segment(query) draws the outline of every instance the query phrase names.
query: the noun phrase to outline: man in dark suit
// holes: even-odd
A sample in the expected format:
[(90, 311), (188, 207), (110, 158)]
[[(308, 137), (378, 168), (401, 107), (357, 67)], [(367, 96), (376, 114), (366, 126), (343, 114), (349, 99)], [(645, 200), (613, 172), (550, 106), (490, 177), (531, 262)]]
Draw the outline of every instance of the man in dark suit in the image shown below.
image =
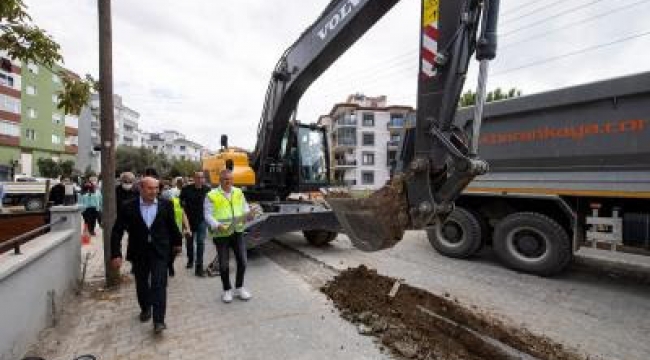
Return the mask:
[(171, 202), (157, 197), (159, 189), (158, 180), (151, 177), (144, 177), (141, 182), (140, 196), (123, 204), (117, 215), (111, 238), (112, 265), (119, 269), (122, 263), (121, 242), (125, 230), (129, 235), (128, 239), (127, 260), (132, 262), (135, 277), (138, 302), (141, 308), (140, 321), (145, 322), (151, 318), (153, 310), (154, 333), (161, 333), (166, 327), (164, 320), (166, 305), (167, 265), (172, 252), (180, 253), (182, 244), (182, 236), (175, 222), (173, 206)]

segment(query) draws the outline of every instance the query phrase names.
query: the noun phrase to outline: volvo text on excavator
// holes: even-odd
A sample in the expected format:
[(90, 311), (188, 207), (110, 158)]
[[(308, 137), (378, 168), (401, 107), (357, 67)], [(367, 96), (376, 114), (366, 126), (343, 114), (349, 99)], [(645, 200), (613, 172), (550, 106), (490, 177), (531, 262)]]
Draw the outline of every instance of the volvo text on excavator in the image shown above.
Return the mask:
[[(332, 0), (311, 26), (283, 53), (272, 74), (267, 90), (258, 130), (258, 141), (250, 159), (250, 164), (255, 173), (255, 185), (247, 189), (247, 198), (260, 202), (265, 214), (246, 226), (249, 246), (254, 246), (280, 233), (302, 230), (310, 242), (320, 244), (331, 241), (339, 231), (345, 232), (356, 247), (366, 251), (374, 251), (392, 246), (401, 239), (406, 228), (422, 228), (443, 220), (453, 209), (454, 201), (474, 177), (487, 171), (488, 165), (478, 157), (477, 151), (488, 66), (496, 53), (496, 34), (499, 0), (421, 0), (419, 75), (417, 81), (417, 110), (415, 127), (406, 131), (402, 141), (396, 174), (388, 184), (366, 199), (353, 199), (338, 192), (326, 192), (329, 185), (329, 151), (324, 129), (314, 125), (299, 124), (296, 120), (296, 109), (301, 96), (316, 79), (371, 27), (397, 4), (400, 0)], [(480, 63), (476, 110), (470, 133), (454, 126), (453, 121), (469, 64), (474, 53)], [(325, 201), (301, 197), (290, 199), (290, 194), (322, 191), (326, 193)]]

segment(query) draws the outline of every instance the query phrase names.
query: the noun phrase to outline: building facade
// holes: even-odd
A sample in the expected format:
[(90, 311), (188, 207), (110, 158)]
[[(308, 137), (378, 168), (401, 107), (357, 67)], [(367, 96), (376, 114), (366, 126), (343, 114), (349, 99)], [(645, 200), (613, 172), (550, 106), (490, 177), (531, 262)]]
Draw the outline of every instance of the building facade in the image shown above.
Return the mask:
[[(87, 168), (97, 173), (101, 172), (100, 152), (94, 150), (100, 143), (101, 134), (100, 119), (100, 102), (98, 94), (93, 94), (89, 105), (83, 109), (80, 115), (81, 126), (79, 128), (79, 147), (78, 164), (80, 170), (85, 171)], [(124, 104), (122, 97), (118, 95), (114, 95), (114, 118), (115, 140), (116, 146), (124, 146), (139, 147), (143, 146), (144, 135), (139, 126), (140, 114)]]
[(144, 133), (144, 146), (158, 153), (163, 153), (168, 157), (172, 159), (196, 161), (200, 161), (205, 149), (199, 144), (189, 140), (182, 134), (176, 131), (170, 130), (166, 130), (160, 133)]
[(414, 110), (411, 106), (388, 105), (386, 96), (370, 97), (361, 94), (349, 95), (347, 102), (335, 104), (329, 114), (320, 117), (318, 123), (326, 127), (330, 146), (330, 175), (333, 183), (348, 186), (354, 190), (372, 190), (380, 188), (390, 179), (390, 172), (391, 164), (396, 158), (401, 139), (403, 128), (411, 124), (414, 117)]
[(40, 65), (29, 63), (22, 63), (9, 59), (5, 53), (0, 52), (0, 176), (10, 173), (32, 176), (40, 176), (37, 164), (39, 159), (48, 158), (56, 161), (75, 160), (78, 150), (78, 116), (64, 116), (63, 111), (57, 108), (58, 94), (62, 88), (61, 80), (56, 72), (68, 71), (54, 65), (54, 71)]

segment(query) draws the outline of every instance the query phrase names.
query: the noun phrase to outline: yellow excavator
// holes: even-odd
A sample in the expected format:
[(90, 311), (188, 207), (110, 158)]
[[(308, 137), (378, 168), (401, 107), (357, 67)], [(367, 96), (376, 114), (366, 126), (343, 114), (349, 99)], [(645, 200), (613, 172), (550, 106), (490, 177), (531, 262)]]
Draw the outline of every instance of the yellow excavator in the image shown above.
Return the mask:
[(255, 173), (249, 163), (249, 153), (244, 149), (236, 147), (229, 147), (227, 135), (222, 135), (221, 140), (221, 147), (218, 153), (202, 158), (202, 170), (211, 185), (216, 186), (219, 182), (219, 175), (222, 170), (228, 168), (233, 172), (234, 181), (234, 185), (245, 189), (255, 185)]

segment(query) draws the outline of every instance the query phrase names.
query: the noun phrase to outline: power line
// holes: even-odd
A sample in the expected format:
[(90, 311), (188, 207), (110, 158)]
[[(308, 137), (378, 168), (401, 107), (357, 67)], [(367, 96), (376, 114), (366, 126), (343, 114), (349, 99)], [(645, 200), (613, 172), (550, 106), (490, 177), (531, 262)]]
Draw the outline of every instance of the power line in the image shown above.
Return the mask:
[[(627, 8), (644, 3), (649, 0), (645, 0), (616, 9), (612, 10), (607, 13), (600, 14), (596, 16), (576, 22), (542, 34), (538, 34), (516, 42), (511, 44), (507, 44), (500, 48), (503, 49), (534, 39), (541, 38), (547, 36), (551, 33), (566, 29), (602, 17), (606, 16)], [(348, 81), (370, 77), (376, 77), (377, 72), (372, 65), (361, 71), (354, 71), (336, 77), (330, 80), (325, 80), (323, 84), (327, 86), (336, 86), (336, 83), (342, 81)], [(394, 57), (388, 62), (377, 63), (375, 66), (380, 66), (383, 68), (410, 67), (412, 59), (409, 57), (416, 55), (420, 49), (416, 49), (405, 52), (400, 55)], [(596, 0), (589, 3), (583, 4), (559, 13), (562, 15), (593, 5), (604, 0)], [(561, 1), (557, 1), (547, 5), (548, 6), (558, 5)], [(530, 24), (524, 27), (533, 26)], [(534, 4), (529, 2), (529, 5)], [(515, 32), (520, 30), (515, 30)]]
[(587, 23), (616, 13), (633, 7), (634, 6), (646, 3), (650, 0), (642, 0), (614, 9), (571, 23), (564, 26), (531, 36), (516, 42), (508, 43), (500, 47), (501, 50), (535, 39), (546, 37), (553, 33)]
[(491, 74), (491, 76), (497, 76), (509, 73), (523, 69), (536, 66), (570, 57), (613, 45), (621, 43), (638, 38), (650, 35), (650, 31), (642, 33), (633, 35), (618, 39), (610, 42), (599, 44), (552, 57), (515, 67), (507, 69), (497, 72)]
[(520, 15), (517, 17), (513, 19), (508, 21), (504, 21), (503, 24), (509, 24), (509, 23), (518, 21), (531, 15), (533, 15), (537, 13), (541, 10), (542, 11), (547, 10), (550, 8), (559, 4), (566, 3), (566, 0), (558, 0), (554, 2), (549, 4), (538, 7), (531, 11)]
[(501, 16), (506, 16), (510, 14), (514, 13), (531, 5), (538, 4), (539, 2), (540, 1), (536, 0), (528, 3), (522, 4), (506, 11), (501, 14)]
[(588, 3), (584, 4), (565, 10), (549, 16), (540, 20), (536, 21), (504, 33), (499, 34), (499, 37), (505, 37), (511, 35), (520, 31), (526, 29), (536, 26), (543, 23), (548, 23), (550, 18), (556, 19), (563, 16), (577, 11), (588, 7), (600, 2), (604, 1), (606, 0), (595, 0)]

